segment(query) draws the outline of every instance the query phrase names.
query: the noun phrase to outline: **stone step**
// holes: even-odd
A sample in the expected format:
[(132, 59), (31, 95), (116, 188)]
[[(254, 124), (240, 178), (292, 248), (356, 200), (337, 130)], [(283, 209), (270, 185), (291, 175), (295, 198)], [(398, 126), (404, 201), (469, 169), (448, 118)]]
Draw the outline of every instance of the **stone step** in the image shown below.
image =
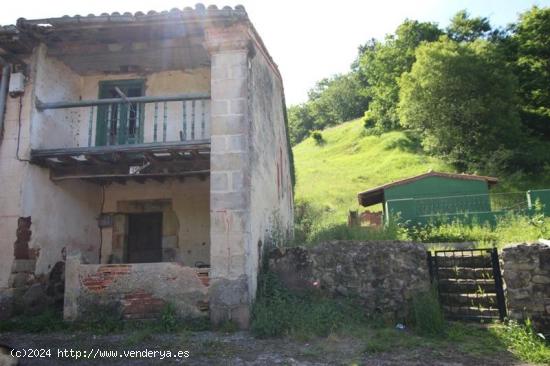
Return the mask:
[(499, 318), (499, 311), (497, 307), (492, 308), (474, 307), (462, 306), (464, 307), (454, 307), (443, 305), (442, 307), (446, 315), (453, 317), (469, 317), (492, 318)]
[(440, 279), (454, 278), (459, 279), (493, 279), (493, 269), (489, 267), (490, 268), (479, 268), (463, 267), (459, 267), (451, 268), (447, 267), (445, 268), (438, 268), (437, 274)]
[(453, 268), (457, 267), (478, 268), (492, 268), (492, 260), (490, 255), (477, 255), (475, 256), (454, 256), (456, 257), (448, 256), (438, 256), (434, 257), (434, 263), (437, 263), (438, 268)]
[(439, 279), (439, 291), (443, 293), (475, 294), (476, 293), (496, 293), (495, 285), (495, 281), (491, 279)]
[(482, 295), (474, 294), (448, 293), (440, 293), (440, 300), (443, 305), (454, 306), (469, 306), (480, 307), (488, 308), (497, 307), (497, 300), (496, 293), (487, 293)]

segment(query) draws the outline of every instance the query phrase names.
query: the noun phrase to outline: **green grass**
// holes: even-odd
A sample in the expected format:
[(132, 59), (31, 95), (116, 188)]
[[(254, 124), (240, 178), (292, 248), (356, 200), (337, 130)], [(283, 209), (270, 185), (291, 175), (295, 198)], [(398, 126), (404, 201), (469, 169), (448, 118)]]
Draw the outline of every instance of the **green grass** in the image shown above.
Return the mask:
[[(357, 193), (389, 182), (424, 173), (430, 170), (445, 172), (457, 172), (442, 160), (424, 153), (418, 142), (404, 131), (394, 131), (378, 135), (369, 135), (361, 120), (355, 120), (321, 131), (323, 143), (319, 144), (313, 137), (309, 137), (293, 148), (297, 180), (295, 192), (296, 202), (307, 202), (316, 206), (322, 213), (318, 219), (320, 227), (329, 224), (344, 224), (347, 220), (348, 210), (365, 210), (357, 203)], [(492, 190), (496, 192), (516, 192), (530, 189), (549, 188), (550, 182), (550, 164), (535, 176), (519, 172), (498, 177), (500, 183)], [(368, 208), (375, 211), (381, 210), (381, 205)], [(491, 174), (486, 172), (477, 172), (481, 174)]]
[(405, 323), (406, 330), (395, 329), (395, 322), (379, 316), (367, 316), (360, 305), (348, 299), (326, 297), (314, 292), (297, 294), (287, 290), (272, 272), (264, 272), (260, 278), (257, 298), (253, 307), (252, 328), (253, 333), (260, 338), (281, 337), (286, 336), (299, 341), (307, 341), (312, 347), (303, 350), (302, 354), (312, 358), (320, 357), (333, 340), (338, 339), (350, 340), (363, 346), (363, 352), (370, 354), (393, 352), (410, 349), (425, 352), (448, 354), (453, 352), (478, 357), (512, 357), (522, 361), (538, 364), (550, 364), (550, 344), (534, 332), (529, 322), (523, 325), (514, 322), (485, 324), (450, 322), (444, 321), (435, 292), (417, 293), (413, 301), (411, 319)]
[(202, 331), (211, 329), (211, 325), (208, 317), (203, 317), (192, 319), (180, 319), (176, 317), (174, 308), (171, 304), (167, 304), (162, 311), (160, 319), (155, 320), (133, 321), (125, 321), (111, 312), (105, 311), (101, 311), (101, 306), (99, 306), (93, 318), (89, 318), (85, 321), (65, 322), (61, 312), (48, 309), (41, 313), (35, 315), (25, 314), (5, 320), (0, 321), (0, 333), (10, 331), (36, 333), (44, 333), (60, 331), (78, 331), (89, 332), (102, 335), (114, 333), (133, 333), (132, 337), (139, 339), (154, 333), (169, 333), (185, 331)]
[(357, 193), (391, 181), (427, 172), (430, 169), (446, 172), (453, 172), (452, 168), (440, 160), (422, 153), (417, 143), (403, 132), (395, 131), (376, 136), (368, 136), (361, 120), (354, 120), (322, 131), (323, 144), (318, 144), (311, 136), (293, 148), (297, 176), (296, 199), (315, 203), (324, 211), (323, 222), (346, 223), (348, 210), (356, 210), (360, 208), (357, 202)]

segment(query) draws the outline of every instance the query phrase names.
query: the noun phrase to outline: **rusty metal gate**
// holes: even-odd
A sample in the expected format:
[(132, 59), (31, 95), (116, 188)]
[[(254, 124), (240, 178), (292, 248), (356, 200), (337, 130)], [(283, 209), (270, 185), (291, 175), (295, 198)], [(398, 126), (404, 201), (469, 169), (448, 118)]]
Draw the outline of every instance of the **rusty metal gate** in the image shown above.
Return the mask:
[(487, 320), (498, 319), (503, 320), (506, 315), (506, 309), (497, 248), (485, 249), (443, 250), (428, 253), (428, 258), (431, 280), (436, 283), (441, 305), (447, 318), (459, 320)]

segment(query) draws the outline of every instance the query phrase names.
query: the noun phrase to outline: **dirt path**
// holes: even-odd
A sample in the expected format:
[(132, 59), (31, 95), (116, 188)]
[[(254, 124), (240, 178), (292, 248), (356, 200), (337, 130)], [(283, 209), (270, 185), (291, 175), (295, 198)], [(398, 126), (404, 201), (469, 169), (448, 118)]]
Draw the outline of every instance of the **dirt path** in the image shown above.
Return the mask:
[[(228, 334), (205, 332), (170, 334), (137, 333), (99, 336), (86, 333), (42, 333), (38, 334), (18, 333), (5, 333), (0, 335), (0, 344), (9, 345), (19, 350), (39, 349), (50, 350), (50, 356), (42, 358), (25, 358), (20, 361), (19, 365), (52, 365), (77, 363), (79, 365), (150, 365), (154, 364), (181, 365), (242, 365), (253, 366), (276, 365), (408, 365), (444, 365), (448, 366), (471, 365), (523, 365), (506, 352), (496, 355), (463, 355), (451, 346), (434, 349), (426, 347), (417, 347), (405, 349), (393, 349), (389, 352), (367, 353), (364, 342), (350, 337), (335, 337), (321, 338), (310, 341), (298, 341), (287, 338), (262, 340), (252, 337), (249, 333), (243, 332)], [(134, 357), (121, 353), (134, 350), (141, 351), (143, 356), (146, 350), (153, 356), (152, 351), (171, 351), (173, 356), (164, 358), (158, 353), (153, 357)], [(118, 351), (115, 357), (100, 357), (99, 351)], [(68, 357), (59, 357), (60, 353), (64, 352)], [(184, 351), (190, 352), (186, 358)], [(69, 356), (72, 349), (73, 357)]]

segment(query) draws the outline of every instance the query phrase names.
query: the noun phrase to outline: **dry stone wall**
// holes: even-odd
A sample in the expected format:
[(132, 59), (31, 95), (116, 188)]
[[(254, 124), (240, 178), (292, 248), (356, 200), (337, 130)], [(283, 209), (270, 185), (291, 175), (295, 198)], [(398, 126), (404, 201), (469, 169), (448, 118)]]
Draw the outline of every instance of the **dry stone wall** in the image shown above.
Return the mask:
[(271, 254), (269, 261), (270, 270), (276, 273), (285, 285), (293, 290), (298, 290), (318, 288), (322, 291), (332, 295), (351, 296), (358, 297), (369, 315), (381, 314), (385, 319), (399, 320), (405, 318), (409, 313), (410, 302), (413, 296), (430, 288), (430, 283), (426, 251), (423, 245), (414, 243), (391, 241), (367, 242), (341, 241), (330, 241), (311, 248), (300, 247), (277, 250)]
[(518, 244), (504, 248), (502, 257), (503, 265), (503, 279), (505, 283), (508, 314), (510, 318), (523, 321), (530, 317), (537, 330), (546, 333), (550, 333), (550, 245), (539, 243), (537, 244)]

